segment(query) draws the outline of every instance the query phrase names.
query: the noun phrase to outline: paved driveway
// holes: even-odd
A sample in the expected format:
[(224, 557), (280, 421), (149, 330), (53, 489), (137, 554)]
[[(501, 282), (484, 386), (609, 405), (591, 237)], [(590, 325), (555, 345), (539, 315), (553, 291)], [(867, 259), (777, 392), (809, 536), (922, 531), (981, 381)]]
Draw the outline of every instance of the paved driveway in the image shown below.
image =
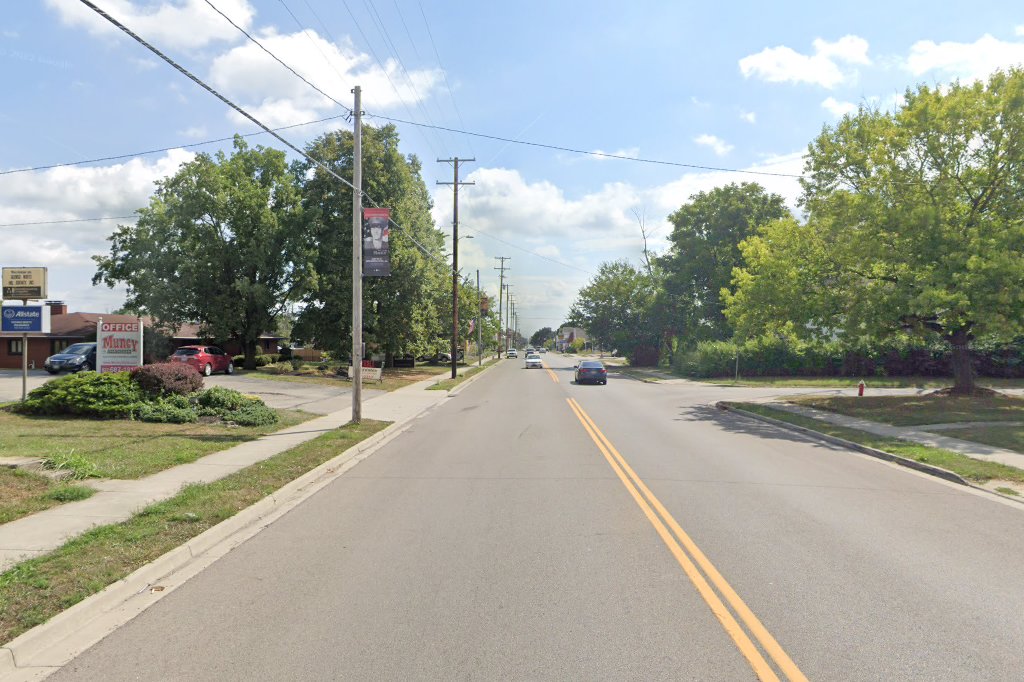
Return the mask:
[[(235, 389), (247, 394), (259, 395), (270, 407), (286, 409), (299, 409), (318, 414), (326, 414), (351, 407), (351, 391), (348, 384), (341, 382), (336, 385), (329, 385), (237, 376), (215, 375), (204, 379), (204, 387), (223, 386)], [(20, 370), (0, 369), (0, 402), (20, 400), (22, 392), (22, 375)], [(43, 370), (29, 370), (27, 385), (29, 391), (54, 378)], [(364, 387), (363, 398), (367, 400), (383, 392)]]

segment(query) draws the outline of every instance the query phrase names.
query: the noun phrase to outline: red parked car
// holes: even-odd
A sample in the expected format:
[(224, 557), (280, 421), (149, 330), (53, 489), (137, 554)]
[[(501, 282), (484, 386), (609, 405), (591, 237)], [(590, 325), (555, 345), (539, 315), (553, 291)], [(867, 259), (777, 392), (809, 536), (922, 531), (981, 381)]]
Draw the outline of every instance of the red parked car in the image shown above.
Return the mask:
[(232, 357), (216, 346), (182, 346), (169, 358), (169, 362), (179, 362), (189, 364), (203, 375), (208, 376), (215, 372), (223, 372), (230, 375), (234, 372)]

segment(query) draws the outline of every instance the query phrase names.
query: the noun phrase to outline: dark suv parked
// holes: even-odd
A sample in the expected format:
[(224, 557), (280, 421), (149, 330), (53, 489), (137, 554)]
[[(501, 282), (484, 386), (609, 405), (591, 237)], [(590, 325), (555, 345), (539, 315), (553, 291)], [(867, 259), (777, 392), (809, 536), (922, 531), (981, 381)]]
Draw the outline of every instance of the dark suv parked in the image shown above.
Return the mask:
[(96, 366), (96, 349), (97, 343), (75, 343), (62, 351), (47, 358), (44, 363), (44, 369), (51, 374), (57, 374), (64, 370), (72, 372), (93, 370)]

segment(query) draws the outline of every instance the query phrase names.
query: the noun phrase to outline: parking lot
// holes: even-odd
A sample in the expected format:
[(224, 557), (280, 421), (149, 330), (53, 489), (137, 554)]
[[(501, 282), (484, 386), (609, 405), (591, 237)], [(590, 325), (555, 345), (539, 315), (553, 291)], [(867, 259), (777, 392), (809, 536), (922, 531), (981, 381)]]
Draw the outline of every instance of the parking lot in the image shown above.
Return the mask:
[[(347, 408), (351, 403), (351, 392), (348, 384), (329, 385), (240, 376), (215, 375), (204, 378), (204, 387), (223, 386), (261, 397), (269, 406), (282, 409), (299, 409), (318, 414), (325, 414)], [(20, 370), (0, 369), (0, 402), (20, 400), (22, 393), (22, 374)], [(43, 370), (29, 370), (27, 384), (29, 391), (55, 378)], [(364, 386), (363, 397), (366, 401), (381, 392)]]

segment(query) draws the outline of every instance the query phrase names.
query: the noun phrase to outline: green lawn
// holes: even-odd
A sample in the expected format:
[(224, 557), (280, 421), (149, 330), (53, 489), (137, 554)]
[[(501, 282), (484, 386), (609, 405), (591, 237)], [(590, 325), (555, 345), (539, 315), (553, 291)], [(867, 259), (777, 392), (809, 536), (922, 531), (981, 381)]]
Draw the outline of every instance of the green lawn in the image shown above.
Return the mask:
[[(382, 379), (381, 383), (364, 380), (363, 384), (364, 388), (377, 390), (393, 391), (428, 378), (444, 374), (447, 368), (443, 365), (420, 365), (413, 368), (386, 368), (382, 374)], [(344, 387), (350, 386), (351, 382), (346, 378), (337, 376), (332, 370), (322, 373), (311, 373), (310, 368), (316, 365), (308, 365), (304, 370), (305, 374), (300, 373), (276, 374), (261, 368), (255, 371), (236, 371), (237, 375), (281, 381)]]
[[(241, 427), (222, 424), (166, 424), (124, 420), (97, 420), (60, 417), (31, 417), (0, 411), (0, 452), (10, 456), (38, 457), (83, 470), (92, 466), (92, 474), (99, 478), (128, 479), (139, 478), (176, 465), (192, 462), (200, 457), (308, 420), (317, 415), (293, 410), (278, 410), (279, 423), (257, 427)], [(6, 496), (7, 491), (0, 487), (0, 500)]]
[(1001, 480), (1024, 484), (1024, 470), (994, 462), (977, 460), (958, 453), (891, 438), (885, 438), (861, 431), (834, 425), (811, 418), (772, 408), (762, 404), (744, 403), (728, 403), (732, 406), (864, 445), (906, 458), (934, 465), (958, 474), (968, 480), (982, 483), (992, 480)]
[(495, 357), (490, 359), (485, 360), (482, 366), (473, 365), (471, 368), (460, 374), (454, 379), (448, 378), (440, 381), (435, 384), (428, 387), (428, 390), (450, 390), (472, 376), (486, 368), (491, 364), (498, 361)]
[(1024, 453), (1024, 426), (1018, 425), (1008, 425), (1004, 426), (990, 426), (958, 429), (942, 430), (940, 435), (981, 443), (1017, 452)]
[[(759, 387), (845, 388), (856, 388), (860, 381), (861, 377), (745, 377), (741, 375), (739, 382), (730, 377), (697, 378), (683, 377), (696, 381), (726, 386)], [(868, 388), (927, 388), (932, 389), (947, 388), (953, 385), (952, 379), (929, 377), (863, 377)], [(1024, 379), (977, 378), (978, 386), (993, 388), (1024, 388)]]
[(249, 506), (315, 467), (386, 427), (388, 423), (365, 420), (360, 424), (342, 427), (213, 483), (189, 486), (173, 498), (149, 507), (125, 522), (93, 529), (46, 555), (20, 563), (0, 575), (0, 644), (5, 643), (118, 580)]
[(70, 501), (87, 498), (96, 492), (91, 488), (71, 482), (62, 483), (56, 482), (40, 474), (18, 469), (0, 468), (0, 524)]
[(915, 396), (874, 396), (870, 397), (824, 396), (806, 396), (790, 399), (793, 403), (864, 419), (900, 426), (963, 422), (1024, 421), (1024, 399), (1002, 395), (982, 397), (954, 397), (926, 394)]

